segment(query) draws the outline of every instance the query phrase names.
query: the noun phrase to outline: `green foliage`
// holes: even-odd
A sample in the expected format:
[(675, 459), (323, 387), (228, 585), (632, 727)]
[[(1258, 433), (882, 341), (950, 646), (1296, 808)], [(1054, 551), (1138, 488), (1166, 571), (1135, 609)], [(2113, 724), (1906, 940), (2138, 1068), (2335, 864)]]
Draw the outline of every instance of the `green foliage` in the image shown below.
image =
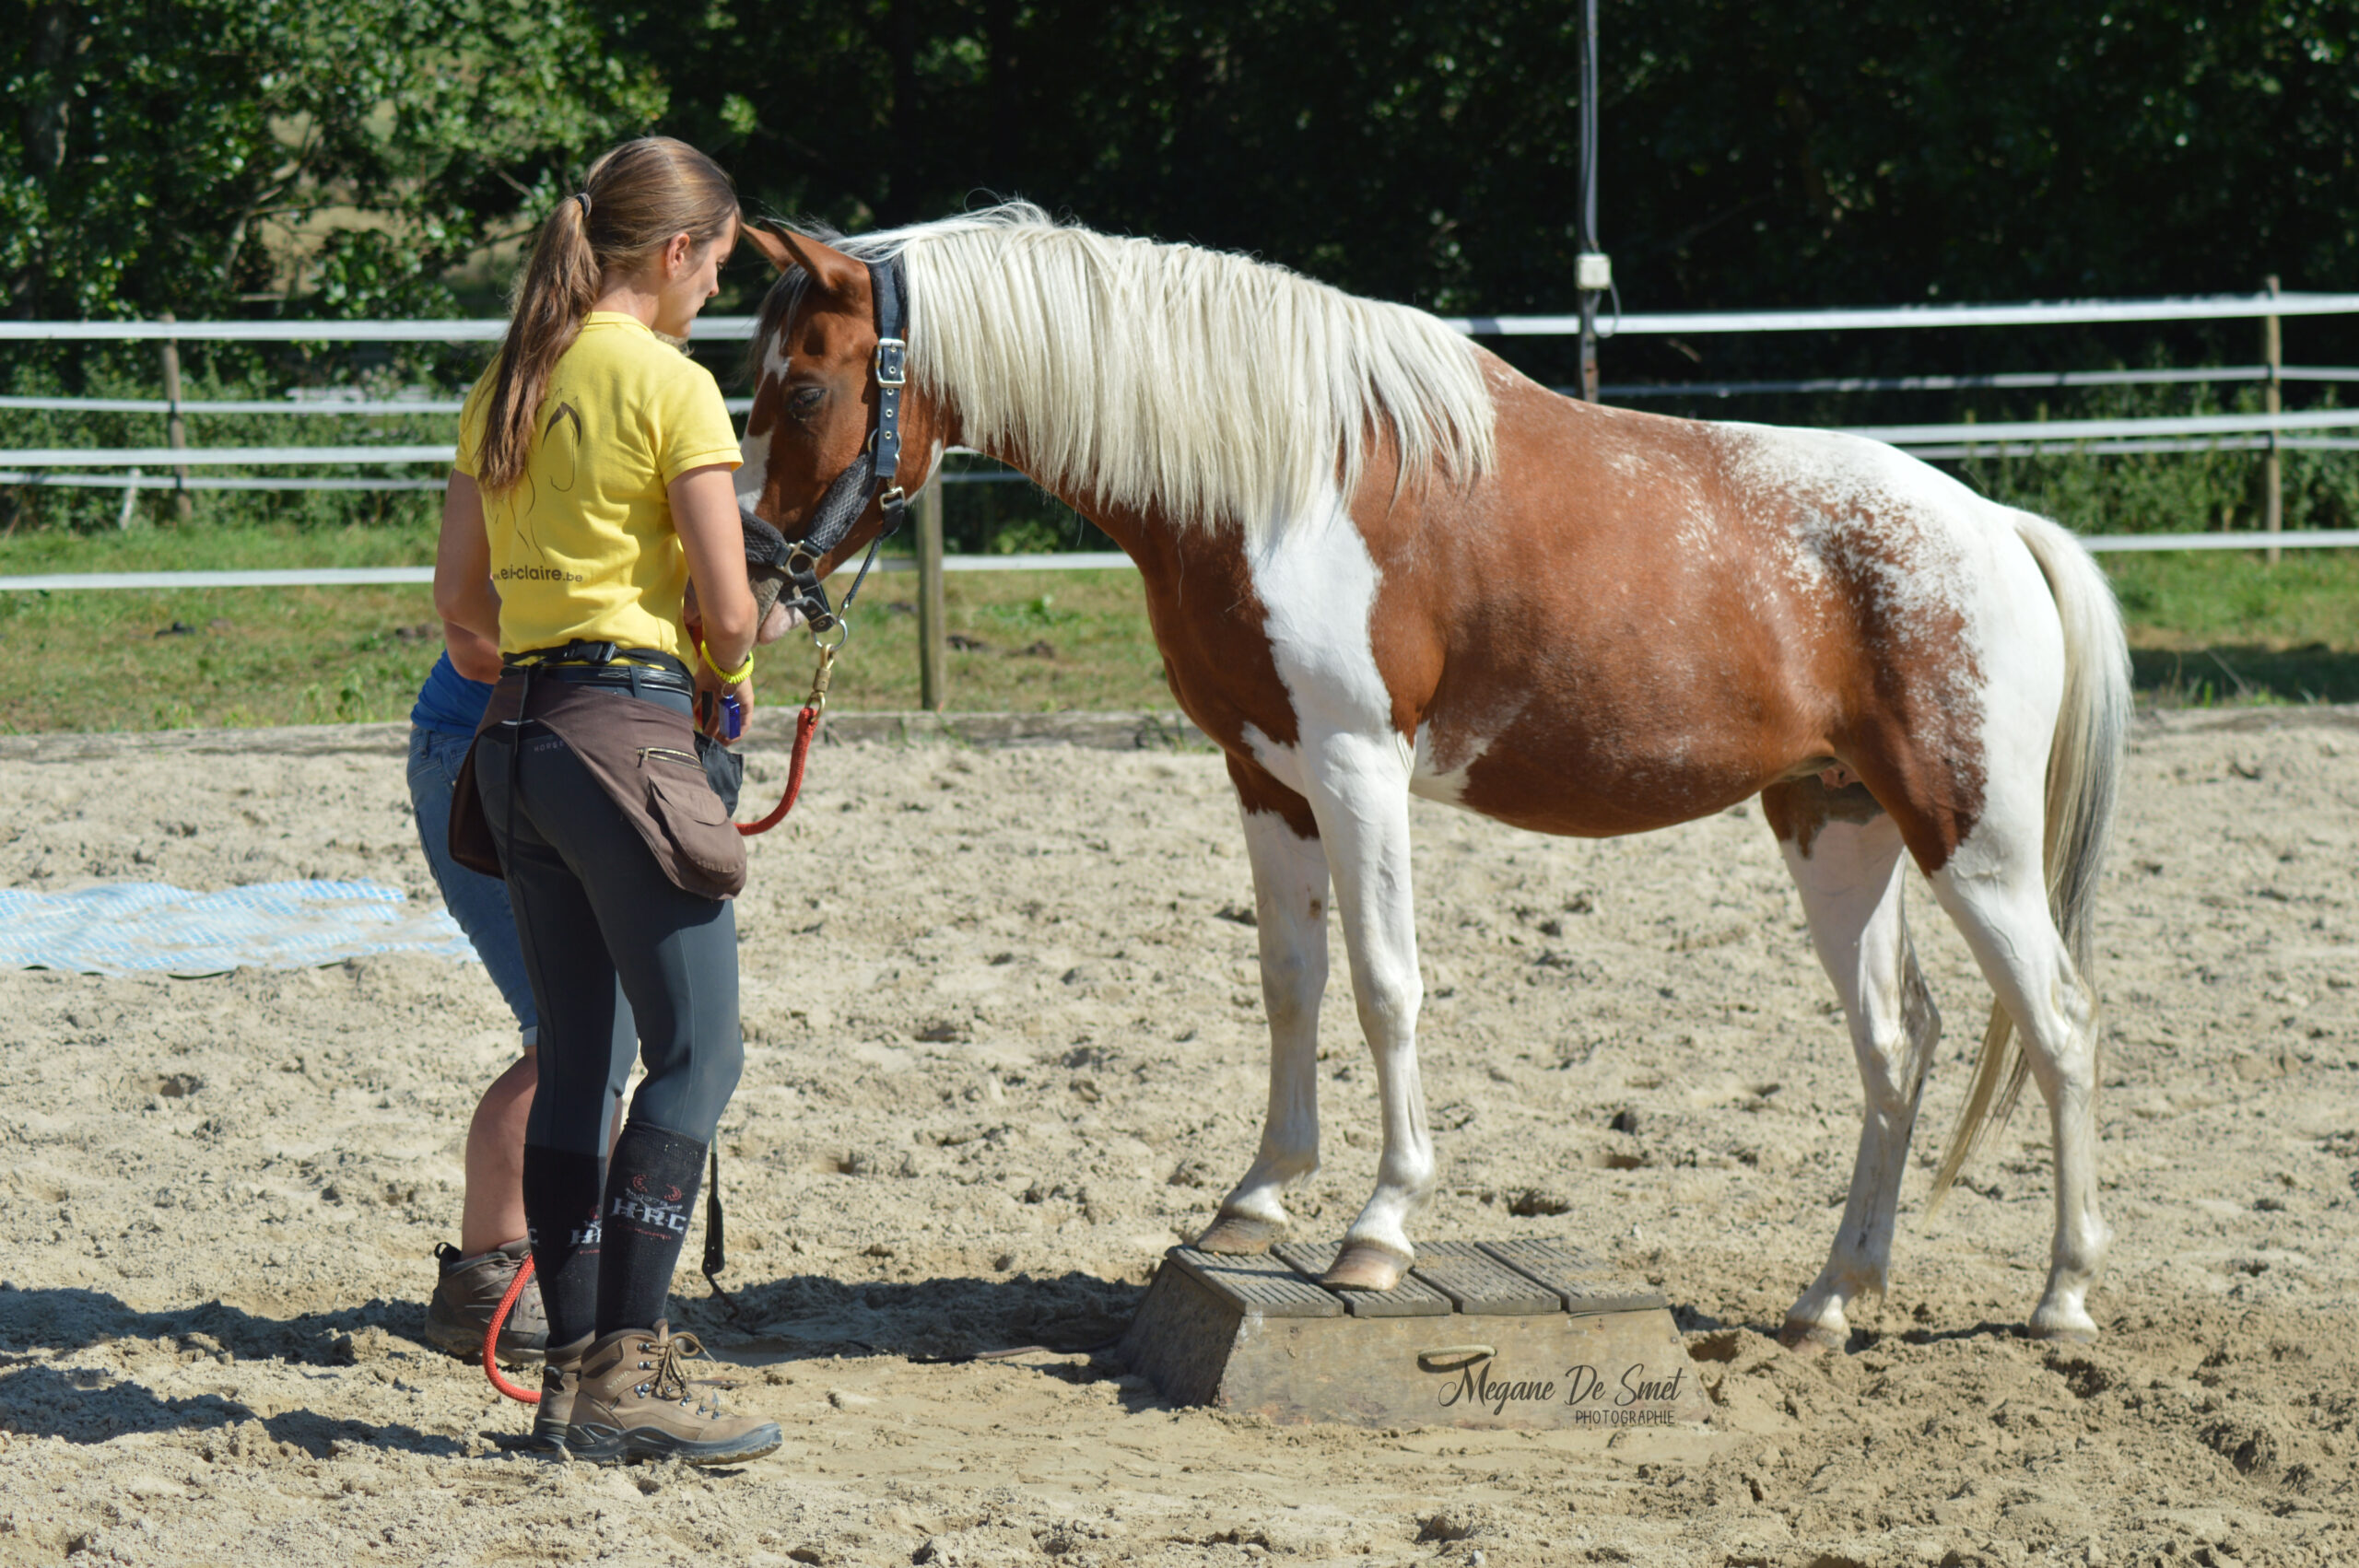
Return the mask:
[[(414, 315), (452, 311), (452, 263), (472, 257), (470, 307), (493, 308), (487, 243), (528, 228), (601, 145), (653, 127), (714, 150), (754, 205), (861, 228), (938, 215), (991, 194), (1024, 194), (1099, 227), (1247, 250), (1361, 292), (1468, 313), (1568, 308), (1578, 195), (1579, 7), (1557, 0), (1269, 0), (1249, 6), (1193, 0), (711, 0), (687, 8), (636, 0), (27, 0), (26, 27), (0, 38), (0, 277), (22, 316)], [(2273, 272), (2291, 288), (2341, 288), (2359, 269), (2359, 0), (2220, 8), (2187, 0), (2077, 0), (1940, 6), (1863, 0), (1800, 7), (1760, 0), (1608, 0), (1603, 7), (1602, 236), (1631, 310), (2242, 290)], [(2251, 323), (1610, 342), (1608, 380), (2250, 362)], [(2183, 530), (2251, 519), (2256, 459), (2229, 454), (1977, 464), (1977, 482), (2089, 530)], [(186, 347), (191, 385), (271, 396), (290, 383), (457, 390), (480, 364), (480, 349)], [(954, 549), (1104, 547), (1085, 524), (1020, 486), (957, 491), (948, 517)], [(1667, 411), (1835, 424), (2025, 415), (2022, 397), (1752, 399)], [(0, 353), (0, 390), (156, 394), (152, 346)], [(2359, 453), (2287, 458), (2288, 526), (2359, 526)], [(347, 497), (205, 498), (212, 518), (416, 521), (412, 502)], [(158, 443), (161, 421), (144, 416), (28, 420), (4, 415), (0, 441)], [(104, 525), (111, 495), (17, 492), (0, 524)], [(2359, 320), (2288, 322), (2294, 362), (2359, 364)], [(1492, 345), (1551, 384), (1574, 379), (1568, 342), (1522, 338)], [(2057, 416), (2197, 406), (2161, 394), (2049, 400)], [(221, 420), (192, 439), (254, 439), (322, 426)], [(758, 269), (738, 267), (722, 308), (745, 305)]]
[[(2068, 450), (2034, 456), (1973, 458), (1954, 465), (1966, 481), (1996, 499), (2056, 519), (2076, 532), (2093, 535), (2224, 532), (2262, 527), (2264, 453), (2251, 450), (2216, 449), (2211, 451), (2099, 457)], [(2359, 528), (2359, 453), (2296, 451), (2281, 453), (2283, 524), (2288, 530)], [(2110, 388), (2074, 402), (2069, 417), (2132, 418), (2260, 411), (2261, 395), (2248, 385), (2225, 401), (2212, 387), (2188, 389)], [(2044, 402), (2026, 416), (2046, 418), (2050, 411)]]
[[(14, 111), (0, 123), (0, 273), (15, 314), (43, 319), (449, 316), (458, 308), (444, 275), (470, 252), (545, 211), (587, 157), (660, 115), (666, 98), (646, 67), (614, 55), (574, 0), (138, 0), (102, 6), (33, 0), (22, 29), (0, 36), (0, 80)], [(275, 398), (292, 386), (334, 384), (387, 395), (418, 384), (448, 394), (481, 365), (481, 347), (189, 345), (182, 348), (184, 398)], [(0, 392), (156, 399), (160, 393), (155, 345), (12, 345), (0, 359)], [(191, 415), (192, 445), (447, 440), (448, 416), (374, 420)], [(431, 497), (348, 493), (202, 495), (198, 516), (335, 525), (356, 521), (415, 522), (435, 506)], [(0, 445), (163, 445), (160, 415), (0, 412)], [(0, 497), (0, 526), (108, 527), (123, 513), (120, 492), (18, 486)], [(155, 519), (165, 502), (149, 490), (131, 516)]]
[[(307, 314), (448, 313), (452, 303), (439, 276), (521, 206), (533, 215), (555, 199), (566, 167), (663, 112), (665, 97), (645, 70), (611, 55), (580, 6), (564, 0), (131, 0), (100, 6), (34, 0), (23, 29), (0, 37), (0, 81), (16, 112), (0, 127), (0, 269), (18, 314), (49, 319), (238, 315), (240, 302), (297, 282)], [(282, 279), (310, 234), (333, 231), (317, 276)]]
[[(1602, 6), (1602, 228), (1632, 310), (2248, 289), (2274, 271), (2292, 287), (2341, 287), (2359, 252), (2359, 216), (2346, 196), (2359, 143), (2359, 2), (2316, 0), (2222, 9), (2185, 0), (2078, 0), (1939, 6), (1876, 0), (1800, 6), (1760, 0), (1610, 0)], [(1343, 0), (1160, 0), (1109, 6), (1073, 0), (714, 0), (698, 13), (632, 0), (606, 0), (611, 25), (675, 88), (668, 125), (730, 159), (751, 196), (857, 228), (938, 215), (980, 193), (1022, 193), (1097, 226), (1250, 250), (1362, 292), (1459, 310), (1565, 310), (1576, 238), (1579, 6), (1558, 0), (1413, 0), (1376, 7)]]
[[(339, 529), (355, 523), (429, 527), (440, 511), (439, 492), (305, 491), (261, 492), (192, 492), (196, 521)], [(426, 414), (359, 417), (325, 412), (301, 415), (224, 415), (190, 411), (184, 420), (189, 445), (239, 447), (319, 444), (429, 444), (451, 439), (452, 415)], [(341, 357), (310, 365), (264, 357), (233, 345), (220, 354), (184, 345), (183, 397), (193, 403), (229, 400), (276, 400), (285, 391), (290, 368), (393, 398), (414, 367), (366, 366)], [(127, 515), (122, 490), (35, 486), (0, 487), (0, 530), (111, 532), (166, 521), (174, 515), (170, 474), (151, 468)], [(76, 395), (148, 400), (160, 396), (154, 345), (130, 345), (104, 353), (86, 352), (64, 367), (41, 359), (19, 362), (0, 374), (0, 392), (17, 395)], [(167, 441), (166, 418), (160, 414), (0, 408), (0, 447), (162, 447)], [(355, 468), (234, 467), (203, 468), (202, 475), (288, 477), (313, 472), (353, 476)], [(432, 469), (412, 466), (378, 471), (404, 478), (432, 477)]]

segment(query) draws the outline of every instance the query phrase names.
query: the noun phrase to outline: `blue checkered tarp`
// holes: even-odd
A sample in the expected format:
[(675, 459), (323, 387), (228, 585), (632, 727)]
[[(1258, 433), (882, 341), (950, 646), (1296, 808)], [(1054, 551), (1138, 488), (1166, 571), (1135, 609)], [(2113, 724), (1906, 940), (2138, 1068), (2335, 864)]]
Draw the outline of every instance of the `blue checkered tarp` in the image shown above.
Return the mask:
[(117, 883), (62, 893), (0, 890), (0, 967), (53, 969), (111, 975), (157, 972), (182, 977), (216, 974), (241, 967), (296, 968), (323, 965), (356, 956), (403, 952), (472, 963), (476, 955), (454, 920), (438, 905), (412, 906), (399, 889), (370, 882), (292, 881), (199, 893), (158, 883)]

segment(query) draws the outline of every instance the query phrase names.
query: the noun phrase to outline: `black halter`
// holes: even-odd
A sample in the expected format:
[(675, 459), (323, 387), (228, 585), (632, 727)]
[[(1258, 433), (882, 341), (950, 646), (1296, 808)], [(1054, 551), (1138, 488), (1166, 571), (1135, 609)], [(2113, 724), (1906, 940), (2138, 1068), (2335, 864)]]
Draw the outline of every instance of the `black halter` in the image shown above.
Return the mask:
[[(902, 262), (898, 255), (884, 263), (869, 264), (877, 340), (871, 370), (879, 391), (875, 426), (859, 456), (833, 482), (819, 501), (801, 539), (789, 542), (776, 527), (757, 517), (749, 501), (739, 499), (749, 565), (770, 567), (787, 579), (782, 600), (797, 610), (816, 635), (841, 626), (885, 540), (898, 532), (909, 503), (896, 478), (900, 456), (900, 398), (907, 380), (906, 293)], [(881, 502), (884, 521), (839, 612), (832, 607), (816, 572), (818, 563), (846, 537), (873, 498)]]

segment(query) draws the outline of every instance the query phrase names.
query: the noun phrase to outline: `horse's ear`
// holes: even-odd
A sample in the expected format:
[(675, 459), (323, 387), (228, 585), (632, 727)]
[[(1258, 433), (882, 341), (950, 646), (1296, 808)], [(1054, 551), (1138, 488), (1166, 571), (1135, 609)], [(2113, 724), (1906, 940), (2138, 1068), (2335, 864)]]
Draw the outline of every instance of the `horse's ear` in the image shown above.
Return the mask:
[(795, 256), (784, 241), (763, 222), (747, 222), (740, 225), (739, 241), (750, 244), (777, 270), (782, 273), (797, 263)]
[(742, 231), (780, 272), (796, 265), (806, 272), (821, 293), (833, 296), (848, 296), (866, 283), (867, 274), (864, 265), (811, 236), (802, 234), (772, 220), (757, 226), (746, 226)]

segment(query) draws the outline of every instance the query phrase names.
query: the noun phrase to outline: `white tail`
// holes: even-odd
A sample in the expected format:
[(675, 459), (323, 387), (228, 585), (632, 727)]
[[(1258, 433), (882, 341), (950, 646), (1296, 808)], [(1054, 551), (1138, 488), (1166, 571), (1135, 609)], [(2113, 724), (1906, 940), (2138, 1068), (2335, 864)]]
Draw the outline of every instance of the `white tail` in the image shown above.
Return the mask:
[[(2113, 593), (2099, 567), (2070, 532), (2044, 518), (2015, 512), (2014, 526), (2048, 581), (2063, 627), (2065, 683), (2047, 769), (2044, 859), (2051, 914), (2081, 979), (2094, 990), (2093, 926), (2096, 888), (2114, 824), (2131, 699), (2126, 643)], [(1927, 1212), (1934, 1211), (1969, 1158), (2004, 1129), (2018, 1099), (2028, 1067), (2004, 1007), (1994, 1003), (1968, 1093), (1928, 1199)]]

